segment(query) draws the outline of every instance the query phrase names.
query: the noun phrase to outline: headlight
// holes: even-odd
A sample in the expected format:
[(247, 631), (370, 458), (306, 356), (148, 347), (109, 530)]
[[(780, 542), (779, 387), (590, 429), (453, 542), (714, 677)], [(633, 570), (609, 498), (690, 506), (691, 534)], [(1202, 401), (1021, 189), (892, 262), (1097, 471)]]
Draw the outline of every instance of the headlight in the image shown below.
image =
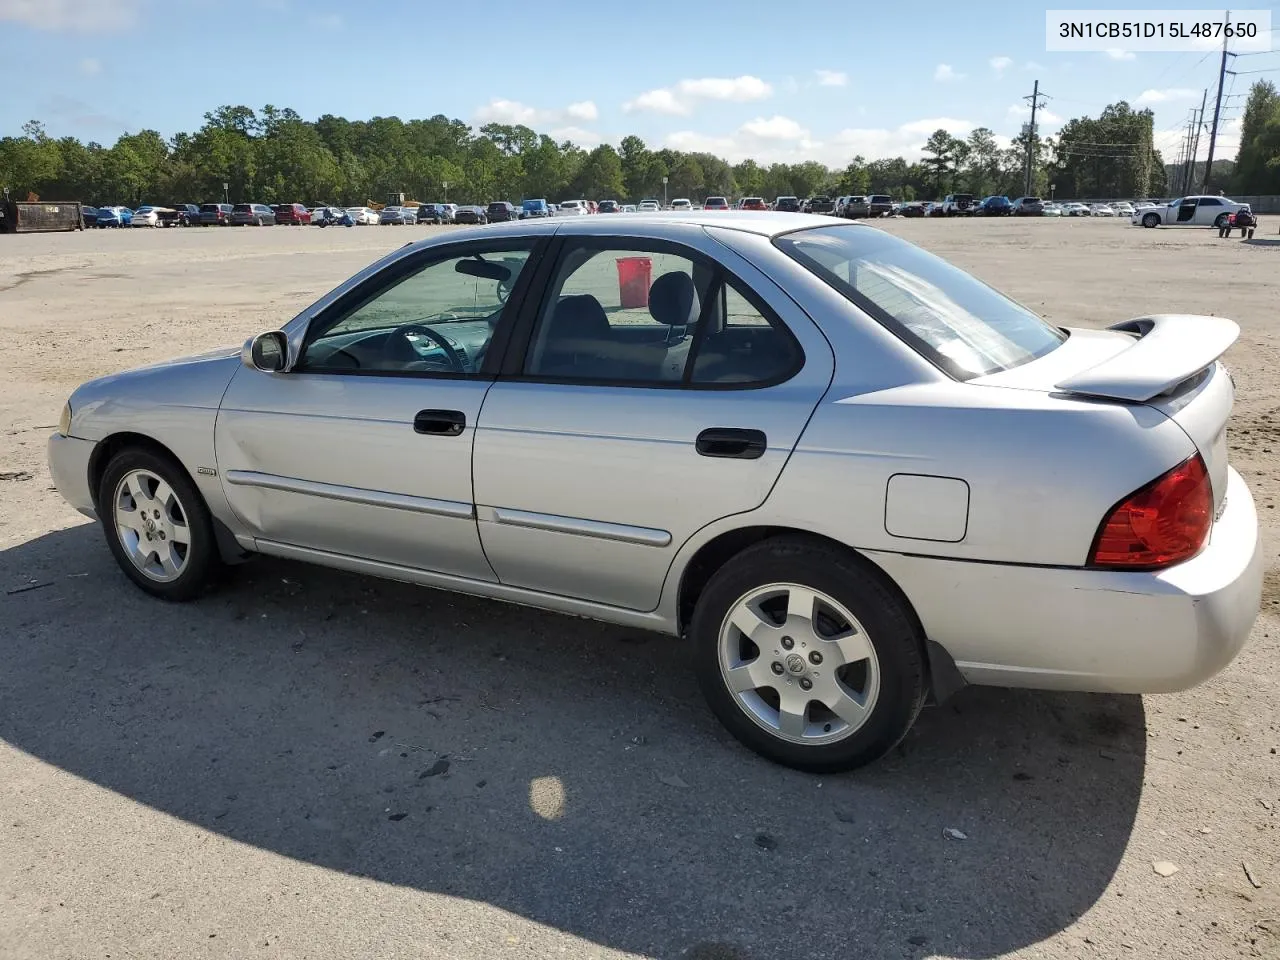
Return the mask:
[(69, 434), (72, 416), (72, 410), (69, 400), (64, 406), (59, 419), (58, 428), (58, 433), (63, 436), (68, 436)]

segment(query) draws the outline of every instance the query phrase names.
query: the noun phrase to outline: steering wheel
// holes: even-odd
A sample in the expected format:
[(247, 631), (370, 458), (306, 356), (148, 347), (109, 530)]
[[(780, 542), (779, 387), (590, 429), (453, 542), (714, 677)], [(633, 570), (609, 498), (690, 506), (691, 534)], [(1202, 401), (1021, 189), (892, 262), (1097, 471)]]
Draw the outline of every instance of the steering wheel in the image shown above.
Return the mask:
[(425, 337), (441, 348), (450, 367), (452, 372), (461, 373), (468, 372), (464, 361), (457, 351), (442, 334), (423, 324), (414, 322), (401, 325), (390, 332), (388, 336), (402, 336), (408, 341), (407, 334), (417, 334)]

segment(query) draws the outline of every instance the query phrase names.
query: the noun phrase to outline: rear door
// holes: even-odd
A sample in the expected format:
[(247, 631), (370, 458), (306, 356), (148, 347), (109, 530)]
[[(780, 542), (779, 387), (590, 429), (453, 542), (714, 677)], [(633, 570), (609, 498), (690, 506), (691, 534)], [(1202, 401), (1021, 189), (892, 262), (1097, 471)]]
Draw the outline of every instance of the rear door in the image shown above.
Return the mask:
[(637, 610), (654, 609), (673, 556), (694, 532), (719, 518), (758, 507), (767, 496), (831, 378), (834, 360), (824, 338), (790, 299), (750, 264), (714, 241), (699, 227), (673, 229), (680, 241), (577, 234), (560, 240), (558, 256), (544, 262), (541, 298), (527, 300), (500, 378), (487, 395), (476, 436), (474, 468), (478, 526), (486, 555), (502, 583)]

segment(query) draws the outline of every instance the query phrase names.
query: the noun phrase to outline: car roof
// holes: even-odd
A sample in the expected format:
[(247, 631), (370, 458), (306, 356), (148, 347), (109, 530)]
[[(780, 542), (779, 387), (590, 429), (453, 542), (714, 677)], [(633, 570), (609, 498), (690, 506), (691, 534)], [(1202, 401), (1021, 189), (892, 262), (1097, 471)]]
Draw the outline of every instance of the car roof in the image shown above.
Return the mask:
[(868, 225), (833, 220), (828, 216), (764, 211), (732, 211), (728, 213), (684, 212), (638, 213), (621, 221), (610, 218), (587, 217), (570, 219), (528, 220), (488, 225), (472, 231), (453, 231), (417, 242), (416, 246), (424, 247), (505, 233), (523, 236), (557, 234), (561, 236), (585, 235), (596, 236), (648, 237), (655, 239), (679, 239), (684, 233), (672, 227), (697, 226), (711, 226), (769, 237), (807, 228), (843, 226), (858, 229), (876, 229)]

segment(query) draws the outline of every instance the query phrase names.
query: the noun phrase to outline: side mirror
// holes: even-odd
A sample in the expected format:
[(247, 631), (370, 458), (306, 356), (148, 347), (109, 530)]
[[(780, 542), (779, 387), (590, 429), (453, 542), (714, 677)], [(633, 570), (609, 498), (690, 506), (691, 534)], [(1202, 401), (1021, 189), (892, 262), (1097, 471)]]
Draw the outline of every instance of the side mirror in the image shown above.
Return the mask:
[(287, 361), (287, 341), (284, 332), (276, 330), (261, 334), (246, 342), (242, 350), (242, 362), (246, 365), (263, 372), (280, 372), (285, 369)]

